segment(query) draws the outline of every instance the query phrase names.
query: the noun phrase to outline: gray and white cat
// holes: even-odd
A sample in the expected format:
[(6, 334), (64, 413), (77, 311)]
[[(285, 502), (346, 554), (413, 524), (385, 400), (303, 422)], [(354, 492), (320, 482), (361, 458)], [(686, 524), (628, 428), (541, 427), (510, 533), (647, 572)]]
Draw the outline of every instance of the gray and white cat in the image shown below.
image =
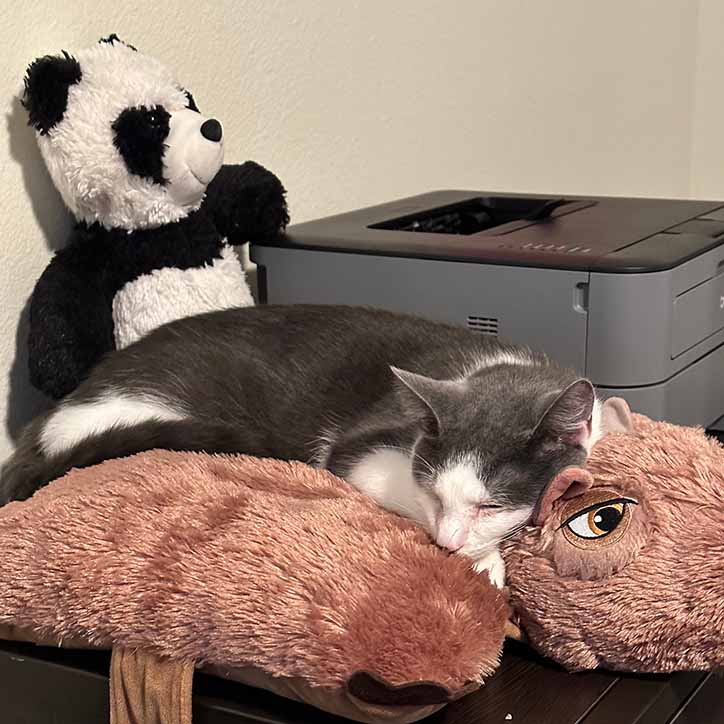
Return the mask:
[(473, 558), (477, 570), (487, 569), (493, 582), (503, 585), (503, 567), (496, 545), (527, 521), (545, 484), (562, 468), (583, 463), (598, 434), (598, 404), (591, 384), (539, 354), (451, 326), (377, 310), (328, 306), (260, 306), (212, 313), (171, 323), (103, 361), (77, 390), (28, 427), (2, 473), (2, 500), (20, 499), (69, 469), (153, 448), (231, 452), (308, 461), (327, 468), (374, 498), (380, 505), (423, 524), (441, 546)]

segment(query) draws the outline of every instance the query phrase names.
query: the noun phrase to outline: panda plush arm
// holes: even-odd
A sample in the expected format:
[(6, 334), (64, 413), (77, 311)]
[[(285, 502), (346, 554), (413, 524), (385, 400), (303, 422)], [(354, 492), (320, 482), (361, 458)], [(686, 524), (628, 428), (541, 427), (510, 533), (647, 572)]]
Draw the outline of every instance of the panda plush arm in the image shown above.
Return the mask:
[(30, 325), (28, 342), (29, 368), (32, 384), (51, 398), (58, 399), (74, 390), (103, 355), (114, 349), (112, 309), (97, 273), (82, 249), (72, 243), (57, 253), (39, 279), (32, 296), (30, 308)]
[(204, 208), (211, 217), (218, 231), (232, 245), (240, 245), (248, 241), (275, 237), (285, 228), (289, 220), (284, 188), (278, 177), (252, 160), (239, 165), (223, 165), (207, 188)]

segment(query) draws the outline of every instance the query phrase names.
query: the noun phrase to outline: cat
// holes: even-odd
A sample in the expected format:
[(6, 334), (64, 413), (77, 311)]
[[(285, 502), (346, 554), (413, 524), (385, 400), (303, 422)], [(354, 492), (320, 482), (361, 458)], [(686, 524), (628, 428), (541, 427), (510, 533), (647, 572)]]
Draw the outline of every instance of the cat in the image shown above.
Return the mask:
[(472, 558), (476, 570), (487, 570), (495, 585), (503, 585), (504, 568), (496, 545), (526, 523), (545, 484), (566, 466), (582, 464), (599, 433), (599, 405), (591, 383), (540, 354), (459, 327), (369, 308), (301, 305), (248, 307), (211, 313), (170, 323), (101, 362), (78, 389), (25, 429), (16, 451), (3, 468), (0, 492), (4, 501), (28, 497), (40, 486), (70, 469), (149, 449), (200, 450), (302, 460), (332, 471), (385, 507), (422, 525), (441, 546)]

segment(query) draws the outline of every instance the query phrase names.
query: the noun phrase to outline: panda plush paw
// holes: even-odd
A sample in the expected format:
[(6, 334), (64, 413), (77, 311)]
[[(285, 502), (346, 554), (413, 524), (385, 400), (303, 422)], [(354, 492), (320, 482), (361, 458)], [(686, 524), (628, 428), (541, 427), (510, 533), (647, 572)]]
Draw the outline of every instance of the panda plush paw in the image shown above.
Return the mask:
[(288, 211), (285, 196), (286, 192), (280, 180), (271, 172), (252, 160), (239, 165), (224, 165), (208, 187), (204, 207), (212, 217), (217, 228), (230, 244), (239, 245), (251, 241), (273, 238), (284, 230), (289, 221)]

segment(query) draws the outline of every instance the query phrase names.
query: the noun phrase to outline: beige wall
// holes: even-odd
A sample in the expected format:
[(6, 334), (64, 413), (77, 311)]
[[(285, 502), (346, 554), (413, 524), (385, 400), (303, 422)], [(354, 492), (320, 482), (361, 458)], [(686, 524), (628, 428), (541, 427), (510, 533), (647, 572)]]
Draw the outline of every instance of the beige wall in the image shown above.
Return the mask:
[(720, 0), (701, 0), (699, 4), (696, 62), (694, 79), (694, 102), (691, 109), (692, 129), (690, 195), (702, 198), (724, 199), (724, 44), (720, 33), (724, 27), (724, 2)]
[(248, 0), (156, 2), (89, 0), (6, 2), (0, 27), (0, 97), (6, 120), (0, 147), (2, 222), (0, 278), (0, 413), (10, 421), (0, 432), (0, 458), (10, 449), (12, 433), (37, 405), (27, 387), (22, 345), (16, 359), (17, 326), (36, 278), (67, 234), (68, 220), (47, 177), (16, 98), (27, 63), (40, 54), (81, 47), (112, 31), (177, 69), (179, 78), (193, 91), (201, 107), (224, 122), (228, 162), (252, 157), (277, 172), (287, 187), (295, 221), (438, 187), (465, 187), (494, 190), (666, 196), (709, 195), (724, 197), (724, 144), (721, 132), (722, 0), (355, 0)]

